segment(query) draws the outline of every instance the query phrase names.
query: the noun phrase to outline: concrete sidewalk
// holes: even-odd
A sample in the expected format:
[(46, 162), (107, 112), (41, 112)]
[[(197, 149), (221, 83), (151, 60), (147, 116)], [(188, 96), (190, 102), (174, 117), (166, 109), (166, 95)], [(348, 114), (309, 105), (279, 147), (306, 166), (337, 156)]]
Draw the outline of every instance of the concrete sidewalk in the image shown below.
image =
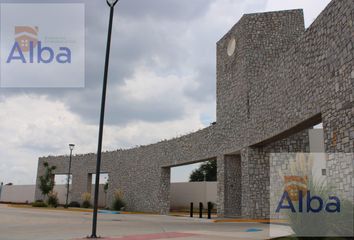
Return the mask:
[[(154, 215), (126, 214), (99, 214), (98, 233), (106, 239), (133, 240), (144, 240), (167, 239), (186, 240), (213, 239), (217, 240), (244, 239), (269, 239), (269, 231), (271, 225), (259, 223), (218, 223), (205, 219)], [(24, 239), (43, 240), (61, 240), (82, 239), (91, 233), (92, 213), (36, 209), (30, 208), (13, 208), (6, 205), (0, 205), (0, 240), (20, 240)], [(274, 225), (278, 236), (288, 235), (290, 232), (289, 228), (281, 225)]]

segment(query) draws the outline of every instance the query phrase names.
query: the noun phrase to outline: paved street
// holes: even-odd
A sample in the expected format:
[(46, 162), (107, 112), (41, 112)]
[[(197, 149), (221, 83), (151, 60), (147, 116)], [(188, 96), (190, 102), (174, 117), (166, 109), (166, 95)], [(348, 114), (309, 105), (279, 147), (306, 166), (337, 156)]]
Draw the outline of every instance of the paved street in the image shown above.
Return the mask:
[[(188, 240), (213, 239), (218, 240), (241, 239), (267, 239), (269, 235), (269, 225), (257, 223), (216, 223), (207, 220), (193, 219), (181, 217), (150, 215), (120, 214), (99, 214), (98, 234), (106, 238), (125, 240), (142, 240), (167, 239)], [(91, 225), (91, 213), (81, 212), (71, 212), (43, 209), (21, 208), (13, 208), (3, 204), (0, 207), (0, 240), (17, 240), (21, 239), (42, 240), (62, 240), (81, 239), (90, 233)], [(287, 227), (281, 226), (276, 226), (277, 232), (281, 235), (288, 231)]]

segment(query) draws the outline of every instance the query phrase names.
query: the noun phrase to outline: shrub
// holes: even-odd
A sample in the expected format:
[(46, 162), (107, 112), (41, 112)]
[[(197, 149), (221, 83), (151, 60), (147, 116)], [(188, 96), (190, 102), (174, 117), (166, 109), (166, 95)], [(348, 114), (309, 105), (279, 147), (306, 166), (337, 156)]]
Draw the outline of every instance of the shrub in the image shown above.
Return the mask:
[(123, 193), (121, 191), (117, 190), (116, 190), (114, 194), (114, 199), (112, 205), (112, 209), (118, 211), (120, 211), (124, 206), (125, 208), (125, 202), (123, 200)]
[(335, 235), (346, 236), (352, 236), (353, 234), (353, 222), (354, 206), (352, 201), (347, 199), (345, 199), (345, 200), (341, 202), (341, 212), (330, 216), (330, 224), (331, 228), (335, 234)]
[(90, 201), (83, 201), (82, 206), (84, 208), (90, 208), (91, 206), (91, 205)]
[(73, 202), (70, 202), (69, 207), (78, 208), (80, 208), (80, 203), (75, 201), (71, 201)]
[(89, 208), (91, 205), (91, 194), (87, 192), (85, 193), (83, 193), (81, 197), (83, 202), (82, 205), (82, 207), (87, 208)]
[(33, 204), (32, 202), (32, 207), (48, 207), (48, 205), (41, 200), (39, 200), (35, 201)]
[[(328, 217), (327, 219), (327, 214), (321, 211), (315, 214), (304, 214), (300, 213), (297, 209), (298, 206), (294, 206), (296, 207), (295, 212), (289, 211), (287, 213), (289, 220), (290, 225), (296, 236), (316, 236), (320, 232), (326, 235), (329, 228), (328, 223), (329, 225)], [(325, 199), (326, 192), (328, 192), (324, 184), (318, 183), (314, 183), (310, 178), (307, 184), (307, 189), (311, 189), (311, 195), (319, 196), (323, 199)]]
[(52, 207), (57, 208), (59, 203), (58, 197), (58, 193), (56, 192), (52, 192), (48, 194), (48, 205)]

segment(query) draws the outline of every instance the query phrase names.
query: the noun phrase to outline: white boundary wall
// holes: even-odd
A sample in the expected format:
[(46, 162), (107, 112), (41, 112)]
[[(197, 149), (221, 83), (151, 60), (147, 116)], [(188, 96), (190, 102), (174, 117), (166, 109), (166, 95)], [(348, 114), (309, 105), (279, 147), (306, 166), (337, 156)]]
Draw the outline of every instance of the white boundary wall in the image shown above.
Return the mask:
[(35, 185), (15, 185), (7, 186), (9, 185), (4, 185), (1, 190), (1, 196), (0, 201), (3, 202), (23, 203), (27, 202), (30, 203), (34, 201), (35, 187)]
[[(0, 198), (0, 202), (19, 203), (30, 203), (34, 202), (35, 196), (35, 185), (4, 185), (2, 188)], [(54, 189), (54, 191), (58, 193), (58, 197), (60, 205), (61, 204), (65, 204), (66, 200), (66, 185), (56, 185)], [(103, 189), (103, 185), (100, 185), (100, 189), (99, 206), (104, 207), (105, 205), (105, 195)], [(91, 197), (91, 202), (93, 202), (93, 193)], [(91, 190), (94, 190), (94, 186), (92, 186)], [(69, 198), (69, 203), (70, 201), (70, 196)]]
[[(204, 206), (206, 207), (208, 201), (216, 203), (217, 195), (217, 182), (188, 182), (184, 183), (171, 183), (171, 209), (185, 208), (189, 208), (190, 202), (194, 202), (194, 206), (198, 207), (199, 202), (203, 202)], [(23, 203), (30, 203), (34, 201), (35, 185), (14, 185), (10, 186), (3, 186), (0, 199), (0, 202)], [(58, 192), (58, 196), (60, 204), (65, 204), (66, 196), (66, 185), (57, 185), (54, 190), (54, 191)], [(99, 206), (105, 206), (105, 198), (103, 190), (103, 185), (100, 185), (100, 193)], [(92, 190), (95, 188), (92, 186)]]
[(185, 183), (171, 183), (171, 208), (174, 209), (185, 208), (189, 208), (192, 201), (194, 204), (194, 208), (198, 208), (200, 202), (202, 202), (205, 209), (207, 206), (207, 202), (212, 202), (216, 204), (217, 198), (217, 182), (187, 182)]

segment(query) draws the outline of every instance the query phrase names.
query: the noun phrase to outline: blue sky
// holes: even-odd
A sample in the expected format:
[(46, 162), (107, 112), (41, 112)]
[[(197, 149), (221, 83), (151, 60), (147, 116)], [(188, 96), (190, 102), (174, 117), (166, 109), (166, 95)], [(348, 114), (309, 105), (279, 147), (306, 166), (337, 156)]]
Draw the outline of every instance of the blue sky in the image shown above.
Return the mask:
[[(246, 13), (299, 8), (304, 8), (307, 27), (313, 21), (329, 2), (329, 0), (153, 0), (121, 0), (117, 7), (113, 35), (104, 138), (103, 150), (112, 150), (146, 144), (182, 135), (205, 127), (215, 120), (216, 101), (215, 96), (216, 68), (215, 43)], [(69, 152), (68, 143), (76, 143), (75, 153), (96, 152), (100, 98), (108, 16), (108, 10), (103, 0), (86, 0), (86, 6), (86, 87), (78, 89), (0, 89), (0, 143), (0, 181), (18, 184), (34, 184), (36, 175), (37, 162), (38, 156), (65, 154)], [(190, 172), (196, 166), (174, 169), (172, 173), (172, 181), (186, 181)]]

